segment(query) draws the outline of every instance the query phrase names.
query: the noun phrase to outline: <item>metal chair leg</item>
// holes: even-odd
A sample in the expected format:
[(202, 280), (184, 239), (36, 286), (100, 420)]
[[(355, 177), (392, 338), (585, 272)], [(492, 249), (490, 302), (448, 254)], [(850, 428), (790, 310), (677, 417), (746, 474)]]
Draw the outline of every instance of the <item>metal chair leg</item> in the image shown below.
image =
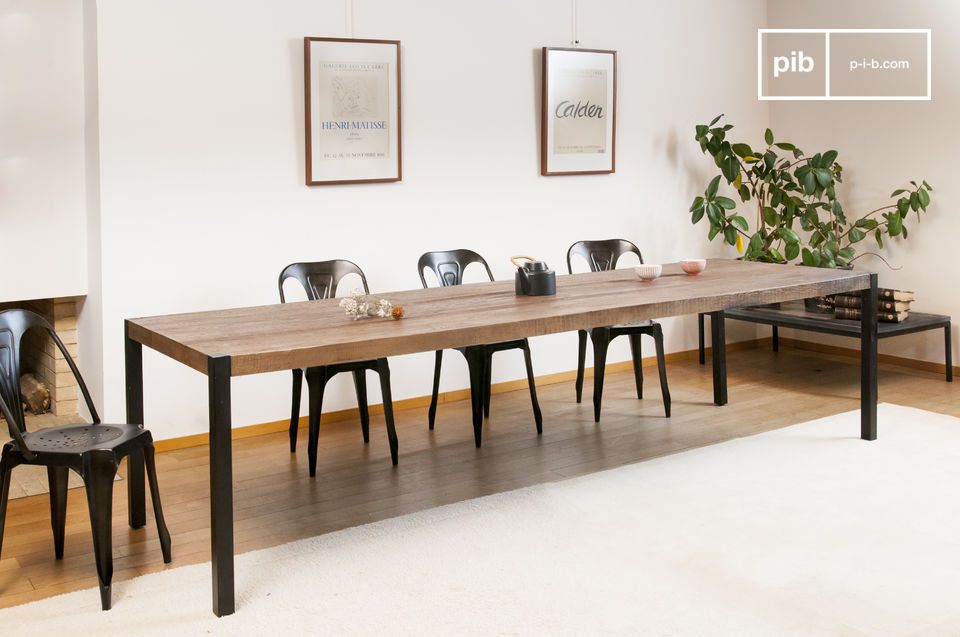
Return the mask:
[(610, 327), (603, 327), (591, 329), (591, 337), (593, 345), (594, 355), (594, 387), (593, 398), (595, 422), (599, 422), (600, 416), (605, 368), (606, 358), (610, 337)]
[(640, 334), (629, 334), (629, 338), (636, 386), (637, 396), (638, 400), (643, 398), (643, 382), (642, 357), (642, 348), (640, 338)]
[(431, 401), (428, 413), (429, 430), (434, 429), (438, 398), (439, 386), (443, 351), (439, 350), (435, 352), (435, 366), (432, 393)]
[(111, 607), (111, 586), (113, 570), (112, 553), (112, 511), (114, 480), (117, 468), (112, 452), (94, 452), (85, 454), (83, 476), (86, 487), (93, 539), (95, 559), (97, 568), (102, 608), (108, 611)]
[(369, 414), (367, 394), (366, 375), (366, 370), (360, 369), (352, 372), (357, 398), (363, 439), (365, 444), (369, 442)]
[(524, 342), (523, 350), (528, 384), (538, 435), (542, 434), (542, 415), (537, 396), (536, 389), (536, 385), (534, 373), (532, 365), (532, 359), (528, 341), (524, 338)]
[(660, 384), (665, 413), (666, 418), (670, 418), (671, 414), (671, 397), (669, 392), (665, 362), (663, 334), (661, 326), (658, 324), (654, 326), (653, 337), (655, 341), (656, 352)]
[(486, 358), (482, 346), (470, 346), (465, 349), (464, 353), (467, 360), (470, 380), (471, 394), (472, 420), (476, 448), (480, 448), (482, 443), (483, 407), (483, 387), (485, 375), (484, 367)]
[(145, 466), (150, 489), (151, 496), (163, 558), (165, 563), (170, 563), (172, 560), (171, 545), (171, 538), (163, 514), (158, 484), (155, 460), (155, 450), (152, 443), (144, 447)]
[(2, 547), (5, 523), (11, 478), (10, 473), (13, 467), (9, 459), (8, 447), (4, 447), (0, 461), (0, 555), (2, 555)]
[(306, 375), (309, 395), (309, 414), (308, 461), (309, 475), (315, 478), (317, 461), (317, 450), (324, 389), (328, 379), (325, 367), (307, 369)]
[(398, 462), (398, 438), (396, 433), (392, 403), (392, 397), (389, 366), (387, 358), (381, 358), (377, 360), (377, 367), (380, 380), (381, 390), (385, 421), (389, 441), (392, 464), (397, 466)]
[(293, 372), (291, 416), (289, 426), (290, 453), (296, 452), (296, 447), (300, 416), (300, 409), (303, 375), (303, 369), (295, 369), (291, 371)]
[(581, 404), (584, 378), (586, 349), (588, 334), (587, 330), (578, 330), (578, 362), (576, 384), (576, 402)]
[(56, 559), (62, 559), (64, 550), (65, 520), (66, 513), (69, 470), (66, 466), (60, 467), (47, 466), (47, 470), (51, 513), (51, 523), (53, 534)]

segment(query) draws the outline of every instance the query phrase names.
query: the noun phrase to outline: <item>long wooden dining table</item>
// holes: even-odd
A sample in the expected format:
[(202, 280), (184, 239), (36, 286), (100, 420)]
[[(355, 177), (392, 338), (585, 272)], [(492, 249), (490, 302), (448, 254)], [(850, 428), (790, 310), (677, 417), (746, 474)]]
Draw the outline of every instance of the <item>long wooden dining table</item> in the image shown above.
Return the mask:
[[(650, 282), (640, 281), (632, 269), (558, 276), (556, 296), (516, 296), (513, 282), (506, 281), (386, 293), (381, 296), (405, 308), (402, 320), (350, 319), (333, 299), (130, 319), (125, 322), (125, 369), (127, 422), (144, 424), (143, 345), (208, 376), (209, 399), (209, 455), (213, 612), (220, 617), (235, 611), (231, 377), (475, 345), (681, 315), (710, 313), (713, 341), (713, 403), (723, 405), (727, 403), (724, 309), (840, 293), (861, 292), (863, 300), (861, 344), (861, 439), (875, 440), (877, 433), (877, 275), (872, 273), (711, 259), (704, 272), (695, 276), (684, 275), (678, 264), (664, 265), (662, 277)], [(145, 491), (142, 456), (132, 456), (128, 463), (129, 524), (136, 528), (146, 524)], [(482, 390), (473, 386), (473, 403), (481, 400)], [(481, 412), (474, 406), (474, 419)]]

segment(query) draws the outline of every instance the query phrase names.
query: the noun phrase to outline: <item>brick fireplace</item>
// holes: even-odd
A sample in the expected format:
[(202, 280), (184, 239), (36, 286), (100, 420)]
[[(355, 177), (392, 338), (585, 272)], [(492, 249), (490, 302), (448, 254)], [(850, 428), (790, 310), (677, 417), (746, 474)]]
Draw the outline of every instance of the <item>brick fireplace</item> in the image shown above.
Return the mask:
[[(57, 416), (72, 416), (78, 414), (79, 389), (64, 357), (49, 336), (32, 330), (25, 335), (22, 345), (22, 374), (31, 373), (49, 389), (51, 401), (50, 411)], [(78, 356), (77, 317), (78, 303), (83, 297), (67, 297), (61, 298), (34, 300), (0, 304), (0, 310), (15, 308), (29, 309), (45, 317), (55, 329), (75, 362), (79, 363)]]

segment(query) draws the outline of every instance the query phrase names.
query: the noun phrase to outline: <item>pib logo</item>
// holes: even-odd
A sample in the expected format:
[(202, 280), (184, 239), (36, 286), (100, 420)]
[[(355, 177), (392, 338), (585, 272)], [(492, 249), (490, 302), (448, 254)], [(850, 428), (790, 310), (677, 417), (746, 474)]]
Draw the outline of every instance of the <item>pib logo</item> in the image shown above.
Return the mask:
[(813, 72), (815, 65), (813, 57), (804, 54), (802, 49), (797, 51), (791, 51), (789, 56), (785, 55), (779, 56), (773, 56), (773, 78), (779, 78), (782, 73), (809, 73)]

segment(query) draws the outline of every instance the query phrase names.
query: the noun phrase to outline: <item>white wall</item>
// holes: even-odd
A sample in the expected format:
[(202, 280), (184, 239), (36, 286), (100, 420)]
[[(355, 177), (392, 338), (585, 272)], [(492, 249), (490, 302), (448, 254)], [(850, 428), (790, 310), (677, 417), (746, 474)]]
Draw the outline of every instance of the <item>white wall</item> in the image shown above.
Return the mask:
[[(404, 181), (396, 184), (307, 188), (303, 183), (302, 36), (347, 36), (343, 1), (99, 0), (98, 5), (100, 208), (104, 412), (111, 420), (124, 417), (122, 323), (126, 317), (277, 302), (276, 275), (287, 262), (342, 257), (361, 263), (375, 292), (418, 287), (415, 260), (425, 250), (471, 246), (486, 256), (499, 279), (512, 276), (508, 257), (519, 252), (539, 255), (560, 271), (568, 244), (580, 238), (630, 237), (641, 246), (648, 262), (668, 261), (692, 254), (730, 254), (718, 245), (707, 246), (703, 228), (690, 228), (686, 207), (713, 171), (692, 140), (693, 125), (723, 111), (753, 137), (767, 126), (767, 107), (756, 101), (753, 75), (728, 70), (753, 67), (754, 47), (725, 47), (722, 60), (717, 54), (716, 29), (729, 41), (752, 42), (766, 18), (763, 1), (743, 0), (737, 11), (708, 0), (673, 4), (604, 0), (580, 4), (579, 35), (582, 46), (619, 50), (617, 174), (610, 176), (541, 178), (537, 161), (538, 49), (570, 45), (570, 3), (558, 0), (482, 2), (356, 0), (354, 36), (403, 40)], [(146, 419), (159, 439), (207, 430), (206, 379), (154, 353), (145, 353)], [(236, 426), (282, 419), (288, 414), (289, 374), (239, 378), (234, 383), (234, 422)], [(429, 392), (432, 354), (392, 358), (395, 399)], [(535, 371), (542, 374), (575, 368), (576, 336), (565, 334), (533, 340)], [(669, 351), (695, 347), (695, 318), (666, 324)], [(523, 377), (521, 356), (502, 353), (494, 369), (494, 381)], [(332, 409), (353, 406), (352, 384), (337, 378), (324, 407)], [(449, 355), (442, 389), (467, 386), (465, 364)], [(626, 359), (628, 349), (620, 343), (611, 360)]]
[(82, 59), (83, 36), (80, 3), (75, 0), (0, 0), (0, 273), (0, 301), (71, 296), (86, 293), (86, 247), (84, 201), (84, 116)]
[[(953, 265), (960, 225), (954, 204), (960, 197), (960, 161), (956, 158), (960, 132), (955, 121), (960, 110), (960, 85), (955, 81), (960, 71), (960, 3), (945, 0), (903, 3), (864, 0), (792, 2), (788, 0), (771, 0), (768, 7), (770, 28), (932, 28), (932, 101), (773, 102), (770, 109), (772, 127), (780, 139), (790, 140), (811, 153), (832, 148), (840, 151), (838, 160), (845, 168), (841, 195), (847, 211), (861, 214), (886, 203), (890, 193), (912, 179), (925, 179), (934, 186), (933, 203), (919, 225), (911, 214), (909, 241), (891, 241), (883, 253), (899, 270), (893, 271), (872, 256), (858, 260), (857, 267), (878, 272), (881, 286), (916, 290), (918, 310), (960, 316), (960, 306)], [(943, 362), (943, 334), (939, 331), (881, 341), (881, 352), (937, 362)], [(822, 341), (856, 347), (852, 340), (820, 337)], [(818, 337), (805, 333), (800, 336), (812, 340)]]

